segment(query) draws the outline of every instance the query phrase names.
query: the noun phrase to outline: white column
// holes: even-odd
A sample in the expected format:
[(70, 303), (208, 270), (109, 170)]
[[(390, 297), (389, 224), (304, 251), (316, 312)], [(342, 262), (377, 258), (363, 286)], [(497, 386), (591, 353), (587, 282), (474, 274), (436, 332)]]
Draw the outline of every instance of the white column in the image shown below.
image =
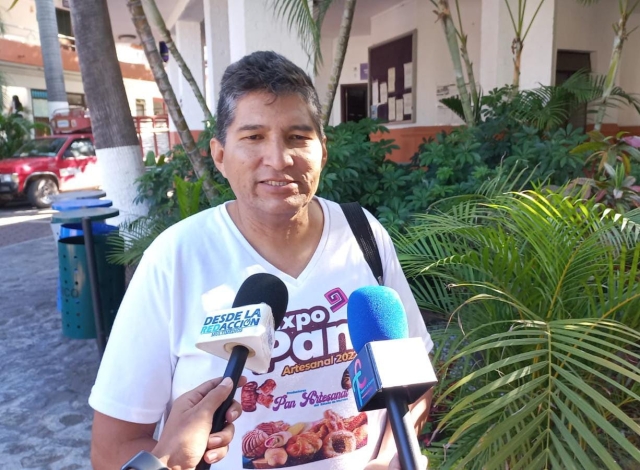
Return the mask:
[[(200, 90), (204, 90), (204, 62), (202, 40), (200, 23), (193, 21), (177, 21), (175, 25), (175, 35), (174, 40), (178, 49), (181, 53), (193, 76)], [(204, 129), (204, 114), (189, 84), (184, 78), (181, 72), (179, 72), (177, 90), (174, 86), (184, 116), (191, 131), (198, 131)]]
[(508, 10), (503, 0), (482, 0), (481, 21), (480, 75), (480, 84), (483, 92), (487, 93), (494, 88), (513, 83), (513, 56), (511, 50), (512, 41), (515, 36)]
[[(556, 0), (546, 0), (540, 9), (525, 40), (521, 63), (520, 89), (527, 89), (537, 88), (541, 85), (553, 85), (555, 81), (555, 64), (556, 60), (555, 39)], [(529, 24), (537, 6), (534, 2), (529, 2), (525, 17), (525, 25)]]
[[(482, 0), (480, 84), (485, 93), (494, 88), (513, 83), (513, 56), (511, 48), (515, 34), (509, 12), (504, 0)], [(555, 20), (556, 0), (546, 0), (540, 9), (525, 39), (521, 60), (520, 89), (536, 88), (541, 85), (552, 85), (555, 80)], [(539, 2), (529, 2), (524, 19), (525, 29), (529, 25)], [(509, 0), (512, 12), (517, 15), (518, 0)]]
[(277, 18), (274, 13), (272, 2), (261, 0), (233, 0), (228, 2), (229, 28), (229, 39), (230, 59), (232, 63), (246, 55), (259, 50), (272, 50), (286, 57), (304, 70), (312, 77), (313, 67), (301, 45), (295, 27), (290, 31), (285, 20)]
[(229, 17), (227, 0), (204, 0), (204, 21), (205, 27), (206, 57), (208, 72), (205, 97), (208, 105), (213, 114), (215, 113), (220, 83), (225, 69), (230, 63), (229, 26)]

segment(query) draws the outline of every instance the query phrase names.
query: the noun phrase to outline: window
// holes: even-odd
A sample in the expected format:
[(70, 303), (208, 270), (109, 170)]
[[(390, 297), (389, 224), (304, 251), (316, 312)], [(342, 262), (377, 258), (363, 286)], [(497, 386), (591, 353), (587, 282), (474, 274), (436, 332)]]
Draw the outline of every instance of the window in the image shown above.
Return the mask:
[(39, 118), (46, 118), (48, 121), (49, 115), (47, 100), (47, 94), (46, 90), (31, 89), (31, 101), (32, 113), (34, 117)]
[(75, 50), (75, 37), (73, 32), (71, 20), (70, 11), (64, 9), (56, 8), (56, 18), (58, 29), (58, 35), (61, 46), (67, 49), (71, 50)]
[(69, 147), (65, 152), (65, 157), (82, 157), (95, 156), (95, 149), (93, 144), (90, 139), (76, 139), (71, 143)]
[(58, 34), (61, 35), (66, 36), (70, 38), (74, 38), (71, 20), (70, 11), (64, 9), (56, 8), (56, 18), (58, 29)]
[(146, 103), (144, 99), (137, 99), (135, 100), (136, 106), (136, 115), (139, 116), (145, 116), (146, 114)]
[(43, 156), (50, 157), (55, 157), (68, 138), (64, 138), (43, 138), (35, 139), (24, 144), (13, 156), (14, 158), (29, 157), (39, 157)]
[(154, 98), (153, 101), (153, 113), (155, 116), (162, 115), (166, 115), (167, 113), (165, 107), (164, 101), (161, 99)]
[(85, 96), (84, 94), (76, 93), (67, 93), (67, 98), (69, 106), (72, 106), (85, 107)]

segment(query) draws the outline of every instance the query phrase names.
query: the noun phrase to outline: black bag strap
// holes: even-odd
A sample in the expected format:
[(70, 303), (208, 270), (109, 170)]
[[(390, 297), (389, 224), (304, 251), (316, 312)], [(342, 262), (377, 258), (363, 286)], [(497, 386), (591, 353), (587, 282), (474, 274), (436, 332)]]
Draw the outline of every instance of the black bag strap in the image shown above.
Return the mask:
[(363, 253), (364, 257), (379, 285), (383, 285), (383, 269), (379, 251), (376, 240), (369, 222), (360, 204), (356, 202), (340, 204), (351, 229)]

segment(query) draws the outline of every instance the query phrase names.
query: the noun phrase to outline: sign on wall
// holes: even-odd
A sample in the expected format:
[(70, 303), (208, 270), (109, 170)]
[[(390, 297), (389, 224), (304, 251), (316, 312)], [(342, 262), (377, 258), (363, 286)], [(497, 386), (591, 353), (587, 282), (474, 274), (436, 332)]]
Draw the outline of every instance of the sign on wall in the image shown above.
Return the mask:
[(415, 122), (416, 76), (416, 58), (417, 30), (373, 46), (369, 48), (369, 116), (390, 123), (406, 123)]

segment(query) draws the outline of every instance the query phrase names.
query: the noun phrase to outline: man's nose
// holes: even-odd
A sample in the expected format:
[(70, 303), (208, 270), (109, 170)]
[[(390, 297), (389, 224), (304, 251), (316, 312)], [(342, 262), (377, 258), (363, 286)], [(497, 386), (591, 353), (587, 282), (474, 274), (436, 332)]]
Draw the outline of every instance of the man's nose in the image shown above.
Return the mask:
[(277, 170), (282, 170), (287, 167), (293, 165), (293, 158), (290, 152), (291, 151), (283, 140), (278, 138), (270, 139), (264, 151), (263, 158), (263, 163)]

